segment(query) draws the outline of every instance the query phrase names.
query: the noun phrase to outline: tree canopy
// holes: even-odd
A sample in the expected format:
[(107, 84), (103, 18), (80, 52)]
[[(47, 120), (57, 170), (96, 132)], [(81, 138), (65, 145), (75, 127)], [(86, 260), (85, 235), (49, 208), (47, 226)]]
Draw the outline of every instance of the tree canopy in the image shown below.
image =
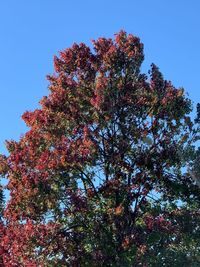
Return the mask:
[(10, 192), (10, 198), (4, 207), (1, 225), (1, 247), (0, 252), (3, 266), (109, 266), (200, 266), (200, 237), (199, 233), (200, 213), (200, 192), (197, 179), (199, 151), (194, 144), (199, 138), (199, 111), (195, 122), (189, 117), (193, 106), (182, 88), (175, 88), (170, 81), (166, 81), (156, 65), (152, 64), (148, 74), (141, 73), (141, 65), (144, 59), (143, 46), (139, 38), (120, 30), (114, 39), (103, 38), (93, 41), (93, 47), (88, 47), (84, 43), (76, 44), (62, 51), (54, 59), (55, 74), (47, 76), (49, 83), (49, 95), (42, 98), (39, 109), (25, 112), (22, 117), (29, 129), (18, 141), (7, 141), (8, 156), (0, 155), (0, 171), (2, 176), (8, 179), (7, 188)]

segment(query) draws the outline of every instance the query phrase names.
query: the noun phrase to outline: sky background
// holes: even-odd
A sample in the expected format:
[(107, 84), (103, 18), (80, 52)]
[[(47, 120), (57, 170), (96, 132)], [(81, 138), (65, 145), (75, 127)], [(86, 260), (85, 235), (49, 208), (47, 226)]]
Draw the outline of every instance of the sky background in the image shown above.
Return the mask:
[(33, 110), (38, 107), (38, 103), (43, 95), (48, 95), (48, 83), (45, 75), (53, 73), (53, 56), (61, 50), (70, 46), (75, 42), (84, 42), (90, 46), (91, 40), (102, 36), (111, 37), (121, 29), (140, 37), (144, 45), (145, 60), (142, 68), (146, 73), (152, 62), (159, 66), (166, 79), (171, 81), (176, 87), (184, 87), (195, 104), (200, 101), (200, 85), (199, 81), (200, 67), (200, 0), (105, 0), (98, 1), (84, 0), (16, 0), (0, 0), (0, 123), (1, 127), (0, 136), (0, 153), (6, 153), (4, 142), (6, 138), (18, 140), (21, 134), (25, 133), (27, 129), (21, 117), (24, 111)]

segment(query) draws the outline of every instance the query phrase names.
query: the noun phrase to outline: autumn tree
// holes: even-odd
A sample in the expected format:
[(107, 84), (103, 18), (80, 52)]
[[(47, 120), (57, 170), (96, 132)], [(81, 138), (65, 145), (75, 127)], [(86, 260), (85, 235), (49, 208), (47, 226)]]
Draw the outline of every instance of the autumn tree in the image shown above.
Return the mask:
[(7, 187), (10, 191), (10, 198), (4, 210), (4, 221), (1, 239), (3, 266), (143, 266), (199, 266), (200, 262), (199, 210), (200, 204), (200, 191), (197, 183), (191, 175), (198, 152), (193, 144), (198, 138), (199, 126), (198, 117), (194, 123), (190, 118), (191, 102), (181, 88), (175, 88), (170, 81), (166, 81), (156, 65), (152, 64), (148, 75), (141, 73), (141, 65), (144, 59), (143, 45), (137, 37), (121, 31), (113, 39), (101, 38), (93, 42), (92, 49), (82, 43), (63, 50), (54, 59), (55, 74), (48, 76), (50, 93), (40, 101), (41, 108), (31, 112), (25, 112), (22, 117), (29, 129), (18, 141), (7, 141), (8, 157), (1, 156), (0, 166), (2, 176), (8, 179)]

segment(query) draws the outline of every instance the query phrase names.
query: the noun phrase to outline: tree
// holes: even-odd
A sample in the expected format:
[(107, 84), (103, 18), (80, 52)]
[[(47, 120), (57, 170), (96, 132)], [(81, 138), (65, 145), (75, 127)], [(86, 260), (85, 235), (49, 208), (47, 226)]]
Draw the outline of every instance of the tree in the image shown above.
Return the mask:
[(55, 73), (48, 77), (50, 94), (40, 101), (41, 108), (31, 112), (25, 112), (22, 117), (30, 129), (17, 141), (7, 141), (8, 157), (2, 156), (0, 163), (2, 176), (7, 177), (10, 198), (4, 211), (4, 219), (3, 234), (1, 243), (4, 266), (186, 266), (200, 266), (199, 225), (200, 190), (190, 174), (183, 169), (186, 163), (192, 165), (196, 156), (194, 141), (198, 139), (198, 123), (194, 124), (190, 118), (191, 102), (186, 96), (182, 88), (176, 89), (171, 82), (165, 80), (156, 65), (152, 64), (148, 75), (141, 73), (140, 68), (144, 58), (142, 44), (138, 38), (121, 30), (113, 39), (100, 38), (93, 42), (93, 49), (82, 43), (73, 45), (54, 58)]
[[(1, 184), (0, 187), (0, 240), (2, 239), (4, 234), (3, 231), (4, 233), (3, 217), (4, 201), (4, 197), (3, 188)], [(2, 256), (3, 248), (0, 243), (0, 264), (3, 265), (3, 260)], [(0, 157), (0, 164), (1, 162), (0, 166), (3, 166), (4, 164), (3, 162), (5, 161), (5, 157)], [(0, 170), (2, 174), (2, 170), (0, 168)]]

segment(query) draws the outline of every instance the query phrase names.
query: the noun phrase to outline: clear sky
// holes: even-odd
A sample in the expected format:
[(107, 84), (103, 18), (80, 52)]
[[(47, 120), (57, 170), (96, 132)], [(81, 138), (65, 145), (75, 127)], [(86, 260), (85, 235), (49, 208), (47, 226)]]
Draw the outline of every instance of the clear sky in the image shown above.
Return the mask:
[(200, 0), (101, 0), (97, 1), (83, 0), (0, 0), (0, 7), (0, 102), (0, 153), (5, 153), (4, 139), (19, 139), (20, 135), (27, 130), (21, 118), (22, 113), (27, 110), (33, 110), (38, 107), (38, 102), (42, 96), (48, 94), (47, 83), (45, 76), (53, 72), (53, 55), (65, 48), (71, 46), (73, 42), (84, 42), (89, 45), (91, 40), (102, 36), (111, 37), (121, 29), (139, 36), (144, 44), (145, 50), (145, 61), (142, 68), (146, 71), (152, 62), (158, 65), (165, 78), (172, 81), (175, 86), (183, 86), (194, 103), (200, 102), (199, 78), (200, 74)]

